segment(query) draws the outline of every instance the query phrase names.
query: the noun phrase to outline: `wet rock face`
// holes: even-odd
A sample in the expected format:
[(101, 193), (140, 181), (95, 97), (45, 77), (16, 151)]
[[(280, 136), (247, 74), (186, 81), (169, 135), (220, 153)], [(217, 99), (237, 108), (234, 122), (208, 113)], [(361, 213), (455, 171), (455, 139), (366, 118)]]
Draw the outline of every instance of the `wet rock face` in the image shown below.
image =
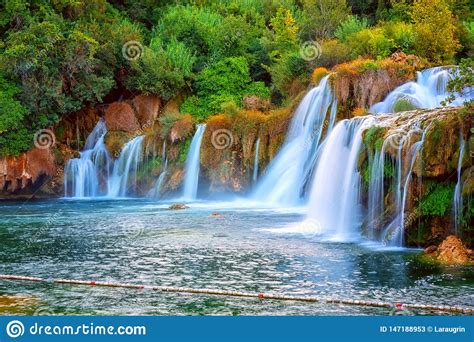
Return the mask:
[(0, 159), (0, 192), (14, 193), (24, 189), (33, 184), (42, 176), (53, 176), (56, 170), (55, 159), (50, 149), (41, 149), (35, 148), (17, 157), (6, 157)]
[(130, 133), (138, 131), (141, 129), (139, 122), (131, 105), (127, 103), (123, 102), (113, 102), (107, 109), (104, 117), (108, 131), (117, 131), (130, 132)]
[(445, 264), (467, 264), (474, 261), (472, 251), (466, 248), (460, 239), (456, 236), (450, 235), (437, 247), (435, 246), (431, 246), (425, 249), (425, 253), (433, 257), (438, 261)]

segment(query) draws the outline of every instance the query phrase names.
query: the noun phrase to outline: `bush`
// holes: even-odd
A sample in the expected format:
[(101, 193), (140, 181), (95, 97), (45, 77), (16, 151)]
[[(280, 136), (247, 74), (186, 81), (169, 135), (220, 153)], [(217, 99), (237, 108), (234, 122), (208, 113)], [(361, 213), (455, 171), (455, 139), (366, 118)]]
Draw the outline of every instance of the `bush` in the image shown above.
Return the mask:
[(345, 19), (337, 29), (335, 33), (335, 37), (339, 39), (340, 41), (345, 42), (348, 40), (349, 36), (355, 33), (359, 32), (368, 27), (367, 18), (360, 19), (356, 16), (350, 15)]
[(394, 49), (395, 49), (395, 45), (393, 41), (385, 36), (382, 28), (373, 28), (369, 29), (365, 29), (359, 32), (353, 34), (349, 36), (348, 44), (351, 48), (352, 52), (352, 57), (365, 56), (369, 56), (377, 59), (381, 59), (389, 56)]
[(194, 85), (197, 95), (189, 97), (182, 103), (181, 110), (184, 113), (189, 113), (199, 120), (204, 120), (207, 116), (221, 112), (222, 103), (232, 102), (240, 107), (243, 97), (247, 95), (256, 95), (263, 98), (269, 98), (269, 91), (262, 82), (252, 82), (249, 72), (249, 67), (247, 61), (242, 57), (229, 57), (203, 70), (197, 77)]
[(130, 90), (138, 90), (144, 93), (150, 93), (159, 94), (163, 99), (167, 100), (178, 94), (185, 87), (187, 79), (192, 76), (192, 67), (195, 61), (194, 56), (184, 44), (173, 39), (165, 48), (159, 40), (153, 39), (150, 44), (150, 46), (145, 48), (142, 56), (136, 60), (130, 61), (130, 73), (124, 82)]
[(383, 24), (382, 28), (385, 36), (394, 42), (394, 48), (402, 51), (406, 53), (413, 53), (414, 41), (413, 25), (403, 22), (388, 22)]
[(343, 63), (348, 61), (352, 58), (350, 49), (348, 45), (340, 42), (334, 39), (332, 40), (326, 40), (322, 41), (321, 46), (321, 56), (313, 62), (318, 66), (329, 68), (333, 67), (335, 65)]

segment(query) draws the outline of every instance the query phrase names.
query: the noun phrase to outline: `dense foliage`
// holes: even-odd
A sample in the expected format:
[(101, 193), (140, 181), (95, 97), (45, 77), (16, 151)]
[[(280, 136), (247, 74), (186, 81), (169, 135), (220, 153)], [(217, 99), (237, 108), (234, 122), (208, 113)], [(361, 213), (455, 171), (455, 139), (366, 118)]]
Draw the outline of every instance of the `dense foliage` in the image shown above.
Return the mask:
[(165, 101), (180, 95), (185, 99), (180, 108), (183, 114), (190, 114), (199, 121), (228, 107), (241, 107), (244, 97), (252, 95), (271, 100), (273, 104), (280, 104), (306, 88), (312, 70), (320, 66), (328, 67), (362, 56), (381, 59), (397, 51), (415, 54), (432, 64), (456, 63), (462, 58), (472, 60), (474, 36), (473, 8), (469, 0), (251, 0), (184, 0), (180, 1), (84, 0), (0, 0), (0, 155), (16, 155), (32, 146), (34, 131), (56, 125), (61, 117), (77, 111), (85, 106), (116, 99), (123, 94), (150, 93), (158, 94)]

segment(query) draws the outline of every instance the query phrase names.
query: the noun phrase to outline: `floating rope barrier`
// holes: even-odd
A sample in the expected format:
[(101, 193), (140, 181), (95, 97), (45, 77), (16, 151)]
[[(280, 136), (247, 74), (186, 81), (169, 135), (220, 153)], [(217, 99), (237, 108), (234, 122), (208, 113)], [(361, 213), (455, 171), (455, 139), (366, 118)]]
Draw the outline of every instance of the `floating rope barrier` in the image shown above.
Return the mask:
[(469, 314), (474, 314), (474, 308), (457, 307), (437, 305), (411, 304), (393, 303), (373, 301), (343, 299), (328, 297), (298, 296), (270, 293), (244, 292), (212, 289), (204, 288), (200, 289), (184, 287), (176, 287), (160, 286), (105, 282), (99, 281), (89, 281), (65, 279), (49, 279), (33, 277), (13, 275), (0, 275), (0, 279), (16, 281), (24, 281), (48, 283), (90, 286), (137, 289), (146, 289), (161, 292), (212, 295), (218, 296), (239, 297), (288, 301), (307, 302), (314, 302), (334, 304), (376, 307), (389, 308), (394, 308), (398, 310), (409, 309), (450, 312)]

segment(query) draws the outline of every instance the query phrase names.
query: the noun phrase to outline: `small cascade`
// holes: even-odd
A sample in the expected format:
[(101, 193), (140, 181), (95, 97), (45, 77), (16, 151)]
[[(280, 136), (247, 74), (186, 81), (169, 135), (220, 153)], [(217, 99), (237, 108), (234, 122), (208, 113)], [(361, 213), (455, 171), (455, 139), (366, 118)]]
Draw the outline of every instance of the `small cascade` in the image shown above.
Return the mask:
[[(445, 100), (449, 95), (446, 89), (448, 81), (454, 77), (454, 72), (452, 68), (442, 67), (436, 67), (417, 72), (417, 81), (408, 82), (398, 87), (388, 94), (384, 101), (374, 104), (369, 110), (374, 113), (391, 113), (418, 108), (434, 108), (441, 107), (441, 102)], [(467, 92), (466, 98), (457, 93), (456, 99), (448, 105), (456, 106), (461, 105), (472, 97), (472, 92)]]
[(88, 197), (96, 197), (106, 191), (101, 191), (100, 185), (105, 184), (108, 177), (111, 166), (111, 159), (104, 143), (104, 139), (107, 132), (106, 126), (104, 121), (101, 118), (87, 139), (83, 150), (80, 154), (80, 158), (74, 158), (69, 160), (66, 165), (64, 173), (64, 181), (65, 197), (83, 198)]
[(296, 205), (301, 203), (304, 187), (313, 170), (317, 152), (326, 122), (326, 135), (331, 131), (334, 124), (337, 108), (337, 102), (328, 82), (329, 76), (325, 76), (320, 82), (319, 85), (308, 92), (299, 105), (293, 118), (284, 143), (277, 155), (270, 164), (258, 184), (253, 197), (257, 200), (273, 203)]
[(116, 198), (117, 197), (125, 197), (131, 193), (136, 193), (137, 187), (137, 175), (140, 164), (142, 160), (142, 151), (144, 136), (138, 136), (125, 144), (120, 154), (114, 165), (113, 171), (108, 183), (108, 197)]
[(259, 159), (259, 158), (260, 138), (258, 138), (256, 142), (255, 152), (254, 161), (253, 171), (253, 175), (252, 179), (255, 184), (256, 182), (258, 177)]
[(163, 164), (162, 169), (154, 187), (149, 191), (147, 197), (154, 198), (156, 199), (160, 197), (161, 193), (167, 173), (168, 169), (168, 160), (166, 150), (166, 140), (163, 141), (162, 152), (162, 158)]
[(465, 147), (465, 142), (461, 131), (460, 137), (460, 141), (459, 154), (457, 166), (457, 182), (455, 188), (453, 200), (453, 218), (455, 230), (455, 234), (458, 235), (459, 231), (459, 224), (461, 220), (462, 214), (463, 205), (462, 196), (462, 182), (461, 177), (462, 165)]
[(362, 130), (370, 120), (362, 119), (353, 119), (340, 121), (328, 136), (318, 158), (311, 189), (310, 195), (308, 219), (312, 221), (317, 222), (323, 233), (331, 235), (334, 240), (341, 241), (353, 240), (358, 234), (358, 229), (361, 224), (362, 215), (359, 195), (361, 179), (357, 166), (358, 157), (362, 144)]
[(424, 129), (420, 140), (413, 143), (410, 149), (410, 152), (407, 157), (408, 170), (405, 176), (403, 178), (403, 166), (404, 162), (402, 154), (402, 151), (405, 141), (413, 137), (413, 133), (418, 134), (421, 132), (420, 127), (416, 127), (411, 131), (407, 135), (401, 142), (397, 154), (397, 173), (394, 186), (396, 190), (395, 203), (395, 217), (391, 222), (384, 230), (381, 237), (381, 242), (386, 245), (397, 247), (403, 247), (404, 243), (405, 219), (405, 213), (409, 188), (415, 163), (424, 143), (426, 134), (429, 128)]
[(368, 237), (374, 241), (377, 237), (377, 232), (381, 227), (381, 223), (379, 221), (384, 211), (384, 177), (386, 161), (386, 151), (388, 140), (385, 140), (380, 151), (375, 151), (372, 163), (370, 163), (371, 166), (369, 170), (370, 174), (370, 180), (368, 188), (368, 211), (367, 215), (368, 223)]
[(205, 124), (197, 125), (197, 129), (195, 134), (192, 140), (186, 161), (184, 181), (183, 198), (186, 200), (195, 200), (197, 197), (198, 184), (199, 180), (200, 164), (200, 151), (201, 143), (205, 130), (206, 126)]

